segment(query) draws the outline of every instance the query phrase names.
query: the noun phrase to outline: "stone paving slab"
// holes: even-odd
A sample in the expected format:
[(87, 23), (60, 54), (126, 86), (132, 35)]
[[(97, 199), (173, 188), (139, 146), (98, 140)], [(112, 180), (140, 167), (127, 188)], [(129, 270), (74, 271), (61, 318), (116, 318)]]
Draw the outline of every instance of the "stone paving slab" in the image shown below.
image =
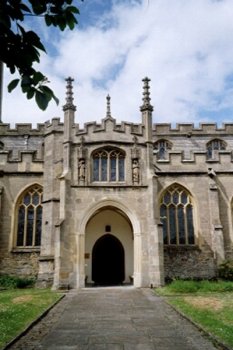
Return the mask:
[(215, 346), (206, 338), (202, 335), (200, 331), (177, 313), (150, 289), (138, 289), (130, 287), (122, 288), (96, 288), (70, 292), (45, 318), (9, 349), (13, 350), (133, 350), (216, 350)]

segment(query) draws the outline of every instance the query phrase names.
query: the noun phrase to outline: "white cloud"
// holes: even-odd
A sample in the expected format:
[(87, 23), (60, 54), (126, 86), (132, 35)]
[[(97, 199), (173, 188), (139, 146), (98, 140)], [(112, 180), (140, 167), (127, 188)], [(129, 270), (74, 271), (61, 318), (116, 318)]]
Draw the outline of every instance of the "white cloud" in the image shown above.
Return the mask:
[[(233, 79), (229, 80), (228, 76), (233, 76), (233, 47), (231, 38), (233, 31), (233, 11), (232, 0), (215, 1), (211, 0), (155, 0), (151, 1), (145, 0), (141, 2), (135, 1), (115, 1), (111, 11), (93, 26), (71, 32), (66, 31), (55, 44), (58, 52), (57, 57), (47, 57), (42, 59), (41, 69), (48, 74), (49, 78), (61, 101), (65, 100), (65, 88), (64, 77), (71, 76), (75, 78), (75, 103), (77, 107), (77, 115), (76, 120), (81, 123), (92, 120), (99, 120), (105, 116), (105, 96), (110, 93), (112, 100), (112, 115), (120, 120), (140, 121), (139, 107), (142, 101), (142, 86), (141, 79), (147, 74), (151, 79), (151, 96), (152, 102), (155, 106), (154, 118), (155, 122), (196, 122), (200, 120), (200, 111), (203, 117), (205, 110), (212, 111), (214, 120), (217, 112), (223, 108), (233, 112), (233, 95), (231, 99)], [(11, 96), (5, 94), (3, 121), (22, 122), (35, 121), (42, 122), (55, 116), (62, 115), (61, 107), (51, 106), (46, 112), (41, 113), (34, 104), (27, 101), (18, 91)]]

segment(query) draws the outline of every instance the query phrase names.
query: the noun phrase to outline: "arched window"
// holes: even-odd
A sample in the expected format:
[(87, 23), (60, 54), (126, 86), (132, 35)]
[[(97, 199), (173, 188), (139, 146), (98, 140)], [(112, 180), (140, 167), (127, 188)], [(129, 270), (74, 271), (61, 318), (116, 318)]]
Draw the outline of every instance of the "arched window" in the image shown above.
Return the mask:
[(0, 150), (4, 150), (4, 143), (0, 141)]
[(222, 140), (218, 139), (214, 139), (207, 143), (207, 158), (210, 159), (214, 159), (219, 150), (225, 150), (226, 148), (226, 143)]
[(124, 152), (118, 149), (108, 148), (103, 148), (105, 149), (100, 149), (94, 152), (92, 157), (93, 161), (93, 181), (108, 182), (120, 182), (125, 180), (125, 156)]
[(42, 213), (42, 199), (43, 191), (40, 185), (34, 185), (28, 189), (21, 195), (17, 204), (16, 217), (16, 247), (39, 247), (41, 242)]
[(168, 141), (163, 139), (162, 140), (158, 140), (154, 145), (154, 150), (156, 150), (157, 158), (157, 159), (162, 160), (167, 158), (167, 151), (172, 148), (172, 144)]
[(160, 201), (160, 217), (163, 224), (163, 236), (164, 244), (169, 245), (191, 245), (195, 244), (194, 230), (193, 217), (193, 206), (192, 199), (188, 191), (179, 185), (176, 184), (169, 187), (163, 194)]

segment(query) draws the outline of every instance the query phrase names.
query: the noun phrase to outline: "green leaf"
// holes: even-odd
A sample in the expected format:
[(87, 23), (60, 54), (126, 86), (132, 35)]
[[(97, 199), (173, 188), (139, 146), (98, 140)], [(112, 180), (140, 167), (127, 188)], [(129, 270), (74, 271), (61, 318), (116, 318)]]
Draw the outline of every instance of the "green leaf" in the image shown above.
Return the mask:
[(33, 76), (33, 81), (34, 85), (36, 85), (40, 82), (44, 81), (45, 77), (41, 72), (36, 71)]
[(25, 31), (23, 27), (17, 23), (17, 27), (20, 31), (22, 35), (25, 35)]
[(79, 9), (74, 6), (69, 6), (66, 8), (66, 12), (67, 11), (78, 14), (80, 13)]
[(12, 90), (14, 90), (18, 84), (20, 80), (21, 79), (15, 79), (11, 81), (8, 85), (8, 92), (12, 92)]
[(51, 98), (52, 99), (56, 102), (57, 106), (59, 103), (59, 99), (55, 96), (53, 91), (47, 86), (45, 85), (41, 85), (39, 89), (44, 93), (46, 94), (50, 102)]
[(30, 99), (34, 97), (35, 93), (35, 89), (34, 88), (30, 88), (30, 90), (28, 90), (27, 95), (27, 99)]
[(74, 21), (75, 19), (72, 13), (68, 12), (66, 12), (66, 21), (68, 26), (71, 30), (73, 29), (75, 25)]
[(53, 97), (53, 99), (57, 105), (59, 104), (59, 100), (53, 93), (52, 99)]
[(41, 92), (37, 90), (36, 93), (36, 97), (35, 95), (36, 102), (39, 108), (44, 111), (47, 107), (50, 100), (46, 94)]
[(19, 3), (19, 6), (21, 10), (26, 12), (31, 13), (31, 11), (27, 5), (26, 7), (26, 5), (21, 3), (20, 5)]
[(52, 20), (50, 15), (46, 14), (45, 17), (45, 21), (47, 26), (50, 26), (52, 24)]
[(62, 32), (66, 27), (66, 19), (65, 21), (64, 17), (60, 16), (57, 18), (57, 24), (59, 27)]
[(45, 49), (43, 45), (40, 40), (39, 36), (33, 31), (29, 31), (25, 33), (25, 37), (28, 43), (30, 43), (30, 45), (36, 47), (41, 50), (45, 52)]

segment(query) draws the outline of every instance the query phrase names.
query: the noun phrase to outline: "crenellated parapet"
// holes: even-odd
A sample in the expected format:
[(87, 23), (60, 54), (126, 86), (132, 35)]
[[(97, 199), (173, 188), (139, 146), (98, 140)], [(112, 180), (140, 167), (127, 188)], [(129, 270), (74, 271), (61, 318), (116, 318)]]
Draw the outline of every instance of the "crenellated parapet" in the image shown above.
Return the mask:
[(206, 172), (210, 168), (220, 172), (233, 172), (233, 151), (219, 151), (216, 155), (214, 159), (208, 159), (206, 152), (191, 152), (188, 159), (183, 151), (169, 151), (166, 159), (158, 159), (156, 153), (154, 155), (154, 163), (158, 171), (173, 172), (179, 174), (179, 172), (183, 173), (191, 171), (192, 172)]
[(233, 123), (223, 123), (220, 128), (217, 123), (200, 123), (198, 127), (197, 127), (192, 123), (182, 123), (176, 124), (176, 127), (172, 126), (172, 124), (168, 123), (156, 123), (158, 124), (153, 124), (153, 135), (167, 135), (169, 136), (178, 134), (181, 135), (185, 135), (188, 137), (199, 135), (220, 134), (218, 135), (225, 134), (233, 134)]
[(39, 153), (35, 151), (31, 151), (30, 150), (26, 151), (19, 151), (17, 157), (13, 157), (13, 152), (11, 151), (0, 151), (0, 174), (9, 173), (30, 172), (34, 172), (38, 173), (39, 172), (43, 173), (43, 159), (38, 157)]
[(127, 142), (127, 140), (133, 136), (144, 137), (144, 126), (141, 124), (136, 124), (122, 121), (119, 125), (114, 118), (110, 117), (105, 117), (107, 118), (102, 119), (101, 123), (93, 122), (85, 123), (83, 128), (80, 128), (78, 124), (75, 125), (76, 129), (75, 136), (84, 136), (87, 142), (91, 141), (93, 142), (101, 140), (110, 140), (110, 139)]
[(36, 128), (32, 128), (32, 124), (16, 124), (15, 128), (10, 128), (10, 124), (0, 124), (0, 167), (1, 171), (14, 171), (12, 172), (23, 171), (42, 171), (42, 166), (44, 155), (44, 136), (45, 124), (38, 124)]
[(40, 123), (39, 125), (38, 123), (36, 128), (32, 128), (32, 124), (22, 124), (24, 123), (17, 124), (16, 123), (15, 128), (11, 128), (10, 125), (10, 124), (0, 123), (0, 136), (15, 136), (27, 134), (32, 135), (38, 136), (39, 135), (43, 135), (45, 128), (45, 124)]
[(44, 135), (47, 135), (53, 133), (63, 133), (64, 131), (64, 123), (60, 121), (60, 118), (54, 118), (50, 121), (45, 122), (44, 133)]

